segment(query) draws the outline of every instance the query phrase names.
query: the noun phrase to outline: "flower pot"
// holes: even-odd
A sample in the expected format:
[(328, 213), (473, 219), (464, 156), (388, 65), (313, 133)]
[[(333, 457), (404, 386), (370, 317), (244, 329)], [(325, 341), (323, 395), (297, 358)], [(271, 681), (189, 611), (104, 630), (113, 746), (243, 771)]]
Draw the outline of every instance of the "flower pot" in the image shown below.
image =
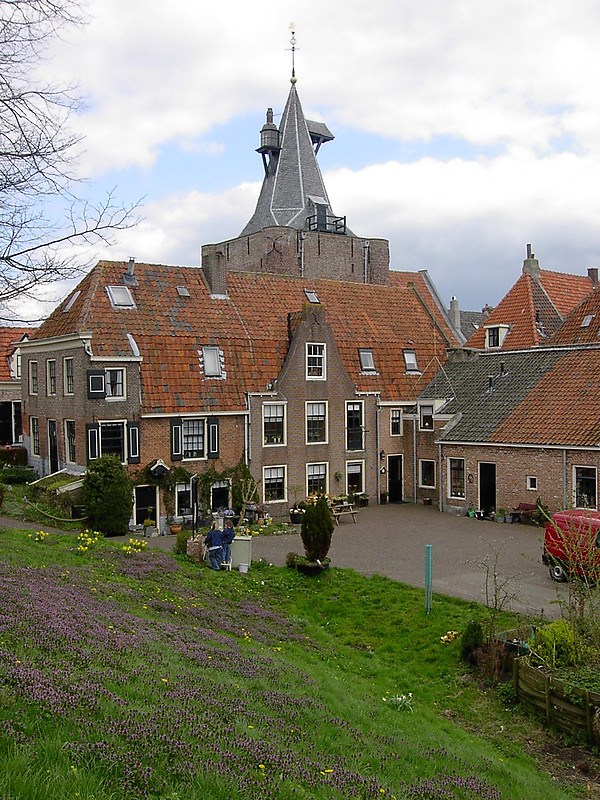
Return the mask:
[(295, 513), (291, 511), (290, 512), (290, 520), (292, 524), (301, 524), (302, 522), (303, 514), (300, 512)]
[(319, 564), (314, 562), (301, 562), (296, 565), (298, 571), (310, 576), (318, 575), (329, 568), (329, 562), (323, 562)]
[(249, 565), (245, 563), (240, 563), (239, 566), (239, 572), (242, 574), (247, 574), (249, 569)]
[(176, 535), (182, 530), (182, 526), (179, 524), (171, 524), (170, 527), (170, 532), (172, 535)]

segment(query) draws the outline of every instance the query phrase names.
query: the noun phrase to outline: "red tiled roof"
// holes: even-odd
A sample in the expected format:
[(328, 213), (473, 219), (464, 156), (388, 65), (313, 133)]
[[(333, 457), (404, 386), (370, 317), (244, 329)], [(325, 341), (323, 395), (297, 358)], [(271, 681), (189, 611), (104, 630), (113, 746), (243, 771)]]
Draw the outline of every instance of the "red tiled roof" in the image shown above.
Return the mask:
[(502, 350), (527, 348), (544, 343), (548, 334), (553, 334), (566, 314), (573, 310), (592, 289), (592, 284), (588, 277), (541, 270), (539, 284), (528, 273), (523, 273), (498, 305), (492, 310), (482, 326), (469, 339), (466, 346), (481, 349), (485, 348), (485, 327), (505, 325), (511, 326), (502, 344)]
[(551, 370), (545, 374), (528, 395), (494, 432), (489, 441), (501, 443), (578, 446), (597, 446), (600, 442), (600, 416), (598, 412), (598, 398), (600, 394), (600, 349), (567, 351)]
[[(567, 318), (561, 327), (549, 341), (553, 345), (580, 344), (600, 344), (600, 288), (591, 292)], [(584, 320), (587, 324), (582, 327)]]
[(30, 328), (7, 327), (0, 327), (0, 381), (9, 381), (13, 379), (9, 367), (9, 359), (13, 352), (15, 344), (19, 342), (25, 334), (31, 334), (34, 329)]
[[(81, 293), (67, 314), (59, 307), (34, 334), (35, 339), (91, 331), (93, 354), (108, 357), (133, 355), (126, 334), (132, 334), (142, 354), (143, 413), (182, 413), (212, 406), (221, 411), (245, 409), (245, 392), (262, 391), (279, 374), (288, 350), (288, 314), (299, 311), (307, 300), (303, 289), (315, 289), (333, 330), (345, 368), (360, 391), (380, 391), (383, 400), (414, 400), (445, 360), (445, 348), (458, 343), (419, 273), (391, 272), (388, 286), (241, 272), (228, 272), (228, 299), (211, 299), (200, 268), (191, 268), (135, 264), (138, 286), (131, 289), (137, 308), (113, 310), (105, 289), (106, 285), (123, 285), (125, 262), (102, 262), (77, 286)], [(199, 369), (198, 350), (204, 345), (218, 345), (224, 353), (226, 379), (205, 378)], [(357, 352), (360, 347), (372, 348), (378, 375), (361, 375)], [(415, 349), (422, 376), (406, 375), (403, 349)], [(176, 286), (187, 286), (191, 297), (179, 297)]]

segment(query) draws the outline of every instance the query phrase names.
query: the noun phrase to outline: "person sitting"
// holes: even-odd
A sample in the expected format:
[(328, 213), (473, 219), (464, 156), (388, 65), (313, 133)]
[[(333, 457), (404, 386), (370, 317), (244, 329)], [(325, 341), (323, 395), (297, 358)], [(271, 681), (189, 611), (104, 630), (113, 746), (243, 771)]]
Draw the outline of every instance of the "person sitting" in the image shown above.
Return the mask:
[(204, 542), (208, 552), (210, 567), (214, 570), (221, 570), (222, 554), (222, 531), (217, 528), (214, 522), (207, 533)]

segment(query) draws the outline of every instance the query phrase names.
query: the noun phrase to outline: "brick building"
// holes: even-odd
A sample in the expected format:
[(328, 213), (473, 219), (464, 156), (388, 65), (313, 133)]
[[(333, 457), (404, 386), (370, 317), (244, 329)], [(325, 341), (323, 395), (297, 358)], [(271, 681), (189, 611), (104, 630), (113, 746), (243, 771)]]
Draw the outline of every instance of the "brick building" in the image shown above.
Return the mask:
[[(82, 473), (90, 461), (105, 453), (117, 454), (134, 474), (161, 459), (169, 469), (182, 465), (189, 474), (221, 474), (243, 459), (258, 483), (261, 500), (273, 516), (283, 516), (296, 498), (315, 492), (363, 492), (375, 503), (383, 496), (395, 501), (416, 499), (416, 475), (411, 436), (422, 421), (416, 400), (446, 359), (446, 351), (464, 344), (464, 336), (453, 325), (426, 271), (400, 272), (389, 269), (389, 247), (385, 239), (359, 237), (332, 210), (315, 156), (320, 147), (334, 138), (324, 124), (305, 120), (294, 80), (278, 128), (269, 109), (258, 148), (266, 172), (255, 212), (239, 237), (202, 247), (201, 266), (195, 268), (101, 261), (23, 346), (24, 439), (32, 462), (42, 475), (65, 467)], [(158, 487), (141, 483), (135, 489), (133, 520), (138, 523), (150, 512), (164, 518), (165, 508)], [(229, 505), (232, 493), (227, 480), (214, 480), (211, 505)], [(189, 486), (185, 482), (177, 488), (175, 513), (189, 503)]]

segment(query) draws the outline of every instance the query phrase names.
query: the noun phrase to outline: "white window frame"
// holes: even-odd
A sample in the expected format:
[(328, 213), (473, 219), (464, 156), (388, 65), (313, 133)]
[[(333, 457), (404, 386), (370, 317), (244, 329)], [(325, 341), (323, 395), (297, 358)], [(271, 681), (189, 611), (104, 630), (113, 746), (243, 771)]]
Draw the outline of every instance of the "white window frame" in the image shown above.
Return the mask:
[(39, 418), (32, 416), (30, 419), (30, 432), (31, 450), (32, 454), (38, 456), (41, 454), (40, 447), (39, 422)]
[(413, 349), (403, 349), (403, 354), (405, 365), (405, 369), (406, 373), (420, 374), (420, 369), (419, 369), (416, 351)]
[[(485, 348), (494, 350), (501, 348), (505, 338), (509, 330), (509, 325), (494, 325), (484, 326), (485, 330)], [(492, 330), (497, 331), (498, 340), (498, 344), (490, 345), (490, 333)]]
[[(434, 408), (433, 404), (425, 404), (423, 405), (419, 405), (419, 431), (434, 431)], [(429, 426), (424, 425), (424, 421), (425, 417), (431, 417), (431, 425)], [(425, 409), (429, 409), (432, 411), (430, 413), (425, 411)]]
[[(596, 467), (592, 465), (577, 464), (572, 467), (573, 505), (577, 508), (581, 508), (598, 509), (598, 471)], [(589, 503), (587, 504), (577, 503), (578, 499), (577, 482), (577, 471), (582, 469), (589, 470), (593, 470), (595, 478), (594, 479), (594, 489), (595, 495), (593, 504)]]
[(538, 481), (537, 476), (529, 475), (528, 475), (526, 481), (527, 479), (527, 489), (530, 491), (537, 491), (538, 489)]
[[(181, 445), (182, 459), (183, 461), (206, 460), (207, 458), (208, 447), (207, 434), (207, 418), (188, 417), (181, 420)], [(201, 423), (203, 427), (202, 439), (203, 447), (203, 455), (198, 455), (186, 456), (185, 444), (186, 440), (186, 435), (185, 429), (186, 425), (194, 424), (196, 423)], [(190, 437), (189, 432), (187, 436)]]
[(319, 492), (316, 494), (323, 494), (327, 495), (329, 492), (329, 464), (326, 462), (312, 462), (306, 464), (306, 472), (305, 476), (306, 494), (308, 496), (315, 493), (309, 490), (309, 478), (317, 473), (314, 471), (319, 467), (319, 473), (318, 471), (319, 478), (322, 478), (324, 482), (324, 488), (323, 492)]
[(134, 299), (129, 287), (122, 285), (118, 286), (107, 286), (106, 289), (109, 299), (113, 308), (118, 309), (132, 309), (136, 308)]
[[(287, 465), (275, 465), (263, 466), (263, 494), (264, 502), (269, 504), (274, 503), (287, 503)], [(281, 470), (281, 478), (283, 490), (283, 497), (271, 499), (267, 499), (267, 487), (268, 479), (275, 470)]]
[[(265, 447), (279, 447), (286, 444), (287, 434), (287, 412), (286, 404), (282, 402), (268, 402), (263, 404), (262, 409), (262, 423), (263, 445)], [(267, 441), (267, 437), (265, 425), (267, 420), (272, 419), (277, 419), (277, 415), (272, 416), (267, 414), (268, 410), (273, 409), (277, 409), (281, 408), (281, 441)]]
[(221, 349), (217, 346), (208, 346), (208, 345), (201, 348), (203, 366), (203, 370), (205, 377), (220, 378), (224, 376)]
[[(63, 394), (66, 396), (70, 396), (74, 395), (74, 361), (73, 357), (65, 357), (63, 360)], [(69, 371), (69, 364), (70, 366), (70, 374)], [(71, 384), (69, 389), (69, 383)]]
[[(345, 447), (346, 451), (357, 452), (364, 450), (365, 444), (364, 430), (365, 426), (365, 416), (364, 401), (362, 400), (345, 401)], [(361, 410), (361, 422), (360, 426), (361, 438), (361, 447), (349, 448), (348, 433), (349, 429), (348, 424), (348, 415), (350, 410), (349, 406), (359, 405)]]
[(359, 348), (358, 352), (360, 365), (361, 369), (361, 373), (370, 374), (377, 374), (377, 371), (374, 360), (374, 356), (372, 348)]
[[(448, 498), (452, 499), (465, 500), (466, 496), (466, 462), (465, 458), (459, 457), (447, 457), (447, 492)], [(462, 494), (452, 494), (451, 465), (452, 461), (462, 461), (463, 470), (463, 490)]]
[[(326, 343), (314, 342), (307, 342), (305, 346), (305, 368), (306, 380), (327, 380), (327, 348)], [(321, 348), (319, 351), (314, 348)]]
[[(126, 390), (126, 369), (119, 367), (105, 368), (105, 399), (110, 402), (125, 400), (127, 395)], [(114, 373), (121, 373), (121, 384), (122, 394), (111, 394), (112, 389), (111, 388), (110, 373)]]
[[(313, 445), (328, 444), (328, 432), (329, 428), (328, 413), (328, 401), (322, 400), (311, 401), (305, 401), (305, 442), (308, 446)], [(313, 441), (309, 441), (308, 434), (309, 406), (320, 405), (324, 406), (324, 439)]]
[[(365, 493), (365, 461), (362, 459), (354, 459), (352, 460), (347, 460), (345, 466), (345, 475), (346, 493), (350, 495), (350, 489), (348, 476), (352, 472), (359, 472), (361, 479), (361, 488), (357, 491)], [(351, 470), (353, 466), (358, 466), (360, 470)]]
[[(432, 489), (436, 489), (436, 463), (434, 459), (419, 459), (419, 471), (418, 475), (419, 479), (419, 488)], [(433, 483), (431, 484), (424, 483), (423, 478), (423, 463), (433, 464)]]
[[(74, 420), (66, 419), (64, 422), (64, 431), (65, 453), (65, 459), (67, 463), (76, 463), (76, 424)], [(68, 425), (73, 425), (73, 432), (72, 451), (70, 444), (70, 438), (68, 434)]]
[(106, 377), (105, 373), (92, 374), (88, 375), (88, 390), (90, 394), (95, 395), (100, 395), (105, 396), (106, 381)]
[[(390, 411), (390, 436), (399, 436), (403, 435), (403, 410), (400, 408), (391, 408)], [(397, 423), (399, 428), (399, 432), (395, 433), (394, 430), (394, 423)]]
[(102, 428), (111, 425), (121, 425), (123, 433), (123, 457), (122, 464), (127, 464), (129, 455), (128, 431), (127, 420), (123, 419), (115, 420), (98, 420), (98, 457), (99, 457), (105, 454), (102, 447)]
[(56, 359), (46, 359), (46, 396), (56, 396), (57, 390)]
[(38, 364), (37, 360), (29, 360), (28, 365), (28, 394), (34, 396), (38, 396), (39, 384), (39, 379)]

